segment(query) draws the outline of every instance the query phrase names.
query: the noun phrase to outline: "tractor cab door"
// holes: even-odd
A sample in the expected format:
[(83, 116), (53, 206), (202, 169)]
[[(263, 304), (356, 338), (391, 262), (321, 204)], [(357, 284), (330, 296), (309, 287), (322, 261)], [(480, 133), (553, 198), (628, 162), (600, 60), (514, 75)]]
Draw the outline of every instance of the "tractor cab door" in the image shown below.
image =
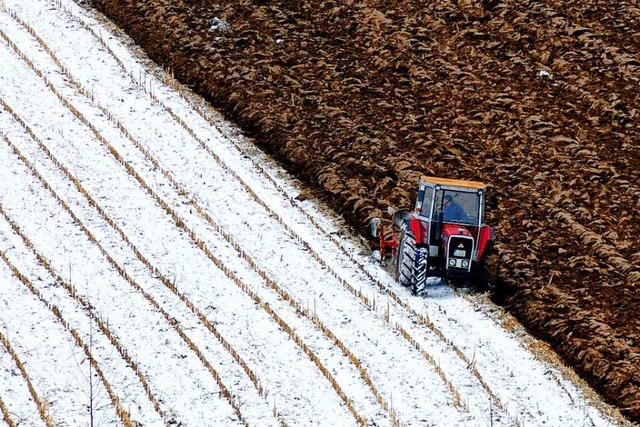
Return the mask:
[(419, 218), (425, 224), (427, 232), (427, 240), (424, 242), (428, 244), (430, 249), (429, 254), (431, 256), (437, 256), (437, 246), (436, 246), (438, 238), (438, 223), (442, 221), (438, 216), (438, 212), (436, 208), (436, 195), (442, 190), (437, 190), (435, 186), (430, 185), (427, 183), (422, 183), (419, 192), (418, 200), (416, 206), (416, 211), (418, 212)]
[(432, 218), (430, 228), (430, 239), (429, 244), (434, 246), (439, 245), (440, 235), (442, 230), (442, 226), (444, 221), (443, 208), (443, 196), (444, 190), (439, 186), (434, 189), (434, 195), (432, 204), (431, 209), (432, 212), (431, 217)]

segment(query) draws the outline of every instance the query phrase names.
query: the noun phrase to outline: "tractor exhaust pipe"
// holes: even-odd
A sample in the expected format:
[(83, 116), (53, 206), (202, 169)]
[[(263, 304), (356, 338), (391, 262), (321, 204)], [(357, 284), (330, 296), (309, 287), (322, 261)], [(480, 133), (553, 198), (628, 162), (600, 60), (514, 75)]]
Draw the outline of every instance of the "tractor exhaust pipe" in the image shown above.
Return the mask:
[(437, 223), (435, 241), (436, 244), (440, 244), (443, 226), (443, 210), (438, 210), (436, 216), (437, 214)]

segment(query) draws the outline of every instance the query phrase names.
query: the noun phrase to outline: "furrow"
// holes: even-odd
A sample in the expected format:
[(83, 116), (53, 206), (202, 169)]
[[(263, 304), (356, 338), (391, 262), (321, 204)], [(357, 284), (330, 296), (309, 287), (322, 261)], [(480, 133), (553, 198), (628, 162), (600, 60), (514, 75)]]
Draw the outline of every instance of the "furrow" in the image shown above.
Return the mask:
[[(615, 63), (616, 67), (609, 67), (609, 71), (617, 74), (616, 85), (621, 81), (637, 84), (638, 59), (630, 54), (610, 45), (597, 34), (592, 33), (591, 28), (575, 23), (572, 17), (554, 9), (554, 6), (544, 2), (532, 4), (526, 11), (519, 2), (511, 2), (510, 7), (511, 11), (517, 10), (523, 15), (536, 15), (545, 20), (546, 26), (534, 19), (527, 21), (527, 29), (533, 33), (544, 28), (545, 36), (556, 40), (571, 41), (580, 45), (582, 53), (590, 53), (598, 62), (608, 57)], [(593, 75), (595, 70), (584, 67), (583, 72)], [(596, 62), (592, 64), (593, 68), (598, 65), (605, 69), (605, 64)], [(577, 35), (571, 35), (573, 31)], [(581, 27), (585, 31), (580, 31)]]
[[(583, 17), (589, 17), (589, 23), (594, 22), (600, 24), (604, 27), (608, 25), (612, 27), (611, 31), (615, 31), (619, 32), (621, 37), (628, 38), (629, 32), (636, 33), (640, 30), (640, 6), (637, 2), (633, 1), (603, 2), (591, 2), (585, 3), (577, 1), (554, 1), (553, 3), (557, 9), (563, 9), (568, 10), (567, 15)], [(637, 46), (632, 37), (628, 42)]]
[(2, 418), (9, 427), (17, 427), (18, 425), (13, 419), (2, 397), (0, 395), (0, 411), (2, 414)]
[[(9, 339), (1, 330), (0, 333), (0, 341), (20, 372), (27, 385), (30, 394), (37, 406), (40, 417), (48, 427), (54, 427), (54, 421), (49, 413), (47, 405), (40, 397), (34, 386), (24, 365), (17, 353), (13, 348)], [(12, 271), (13, 275), (20, 279), (20, 276), (16, 276), (16, 271), (7, 259), (5, 253), (0, 253), (0, 256), (7, 265)], [(9, 414), (3, 402), (2, 404), (2, 411), (4, 415), (6, 412), (6, 419), (9, 419)], [(2, 206), (0, 203), (0, 214), (2, 211)]]
[[(602, 173), (612, 173), (612, 178), (608, 180), (607, 193), (600, 196), (615, 200), (622, 195), (626, 198), (627, 192), (633, 192), (636, 196), (640, 195), (640, 190), (624, 178), (634, 176), (635, 170), (618, 170), (612, 163), (610, 156), (612, 147), (608, 145), (599, 145), (591, 138), (583, 135), (576, 129), (563, 129), (564, 135), (550, 137), (544, 128), (536, 128), (534, 112), (524, 111), (522, 115), (529, 114), (528, 131), (542, 143), (527, 154), (534, 162), (539, 159), (539, 165), (545, 165), (548, 152), (539, 150), (545, 140), (557, 138), (564, 143), (558, 144), (569, 157), (563, 160), (561, 156), (554, 156), (555, 160), (561, 161), (568, 170), (576, 167), (575, 162), (583, 164), (587, 172), (594, 163)], [(586, 89), (584, 84), (575, 83), (564, 76), (555, 76), (548, 82), (543, 79), (534, 80), (527, 78), (525, 85), (534, 86), (537, 92), (550, 92), (562, 97), (570, 108), (581, 110), (584, 117), (590, 117), (594, 114), (603, 118), (601, 128), (605, 128), (610, 120), (625, 120), (632, 123), (638, 119), (612, 106), (613, 102), (599, 97)], [(508, 58), (499, 57), (490, 49), (477, 49), (478, 66), (482, 68), (486, 64), (498, 63), (503, 70), (512, 70), (526, 76), (537, 70), (540, 65), (536, 60), (522, 51), (505, 48), (509, 54)], [(518, 31), (505, 20), (505, 25), (497, 31), (487, 26), (481, 27), (494, 37), (509, 46), (509, 42), (522, 37)], [(465, 37), (460, 31), (454, 31), (442, 28), (443, 40), (456, 40), (456, 50), (461, 51), (472, 44), (472, 40)], [(616, 132), (615, 141), (623, 141), (630, 148), (636, 144), (630, 132), (635, 132), (631, 126), (628, 132)], [(510, 87), (497, 95), (509, 98), (520, 92), (524, 95), (528, 95), (530, 90), (523, 86), (522, 90), (515, 90)], [(456, 10), (460, 5), (444, 2), (435, 9), (441, 12), (449, 9)], [(600, 212), (600, 217), (606, 219), (610, 217), (609, 211), (605, 211), (607, 204), (603, 203), (604, 208), (594, 208)], [(481, 69), (483, 79), (491, 78), (496, 73)], [(549, 163), (548, 170), (551, 175), (559, 170), (556, 164)], [(482, 168), (470, 168), (469, 172), (477, 175)], [(521, 21), (528, 31), (530, 21)], [(610, 221), (612, 227), (619, 226), (618, 221)], [(522, 192), (521, 196), (530, 199), (530, 194)], [(634, 155), (634, 150), (628, 149), (628, 155)], [(570, 120), (563, 123), (569, 126)], [(567, 229), (571, 230), (571, 225), (567, 225)], [(615, 95), (612, 99), (620, 97)], [(605, 159), (608, 154), (609, 160)]]
[[(530, 108), (533, 95), (546, 103), (542, 94), (547, 93), (562, 97), (566, 104), (579, 111), (585, 120), (595, 114), (603, 118), (603, 124), (611, 119), (629, 120), (634, 119), (612, 107), (612, 102), (597, 98), (580, 84), (567, 81), (563, 76), (556, 76), (552, 79), (535, 78), (534, 74), (540, 66), (520, 50), (508, 48), (509, 42), (522, 37), (508, 22), (496, 19), (503, 27), (491, 20), (486, 25), (481, 21), (459, 20), (461, 28), (447, 21), (446, 16), (457, 13), (459, 19), (466, 8), (475, 6), (444, 2), (428, 5), (419, 0), (400, 6), (406, 14), (407, 7), (419, 14), (421, 24), (411, 28), (417, 40), (423, 26), (424, 30), (419, 38), (428, 40), (427, 46), (422, 46), (443, 62), (439, 69), (452, 69), (451, 77), (461, 79), (471, 75), (471, 82), (493, 82), (491, 86), (484, 84), (478, 89), (486, 92), (482, 99), (495, 103), (498, 111), (504, 112), (519, 109), (524, 120), (517, 118), (544, 148), (543, 142), (550, 138), (543, 130), (534, 128), (537, 121), (551, 113), (546, 111), (539, 115)], [(562, 120), (563, 129), (554, 129), (554, 133), (562, 131), (564, 137), (576, 137), (572, 144), (556, 144), (565, 149), (571, 160), (562, 165), (568, 168), (575, 168), (575, 161), (586, 166), (608, 155), (609, 161), (602, 161), (600, 165), (602, 173), (614, 172), (606, 191), (613, 201), (618, 196), (626, 196), (622, 199), (631, 200), (626, 197), (628, 185), (624, 177), (636, 174), (633, 169), (616, 171), (609, 168), (611, 161), (611, 146), (594, 144), (594, 138), (573, 127), (570, 120)], [(477, 132), (486, 126), (478, 120), (479, 128), (471, 130), (472, 134), (466, 137), (477, 142), (469, 145), (479, 147), (474, 154), (473, 148), (462, 147), (464, 154), (458, 158), (474, 157), (493, 147), (481, 147), (487, 135)], [(414, 67), (424, 72), (429, 72), (433, 69), (417, 61), (418, 55), (408, 49), (406, 54), (400, 54), (393, 60), (410, 68)], [(477, 30), (477, 26), (486, 31), (487, 43), (474, 43), (474, 38), (468, 36), (466, 31)], [(505, 81), (499, 77), (516, 73), (524, 77), (521, 85), (505, 87)], [(611, 214), (598, 209), (604, 219), (622, 235), (626, 228), (617, 221), (609, 220)], [(611, 142), (623, 141), (629, 147), (633, 147), (634, 139), (625, 131), (620, 131)], [(470, 65), (458, 60), (467, 69), (463, 71), (447, 58), (460, 58), (460, 54), (474, 62)], [(530, 157), (531, 161), (544, 165), (548, 153), (534, 153)], [(476, 106), (462, 107), (459, 120), (464, 118), (465, 110), (469, 112), (470, 121)], [(475, 165), (464, 175), (475, 176), (482, 168), (480, 160), (480, 166)], [(367, 1), (383, 10), (394, 8), (382, 2)], [(455, 127), (446, 127), (443, 136), (455, 131)], [(561, 114), (567, 119), (567, 110), (556, 110), (551, 112)], [(548, 172), (557, 172), (557, 165), (549, 164)], [(610, 130), (603, 125), (595, 128), (607, 134)], [(500, 49), (484, 47), (490, 42), (496, 44)], [(530, 194), (519, 191), (520, 195), (530, 201)], [(514, 158), (511, 150), (504, 162)], [(634, 155), (634, 150), (627, 149), (628, 155)], [(510, 126), (505, 126), (504, 139)], [(429, 133), (440, 129), (424, 129)], [(426, 33), (435, 35), (433, 41)], [(502, 73), (494, 72), (498, 66)], [(630, 188), (638, 195), (638, 189)], [(590, 226), (582, 219), (584, 226)], [(495, 99), (505, 99), (504, 103)], [(629, 127), (629, 132), (633, 132), (633, 127)], [(481, 10), (483, 5), (476, 5)], [(378, 27), (377, 36), (381, 35)], [(517, 132), (514, 137), (519, 139)], [(490, 27), (491, 23), (497, 27)]]

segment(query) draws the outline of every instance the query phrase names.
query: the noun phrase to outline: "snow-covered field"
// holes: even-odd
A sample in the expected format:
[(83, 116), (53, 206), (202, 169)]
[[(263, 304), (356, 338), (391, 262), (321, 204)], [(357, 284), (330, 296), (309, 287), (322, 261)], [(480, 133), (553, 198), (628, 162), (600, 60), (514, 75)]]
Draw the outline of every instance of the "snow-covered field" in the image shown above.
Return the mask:
[(141, 60), (109, 26), (70, 0), (3, 0), (0, 4), (0, 401), (1, 425), (93, 425), (294, 426), (406, 425), (411, 426), (606, 426), (620, 423), (611, 410), (569, 379), (561, 368), (545, 362), (531, 352), (526, 339), (501, 327), (499, 311), (443, 286), (434, 286), (426, 298), (412, 296), (358, 250), (357, 244), (340, 231), (339, 222), (310, 201), (298, 201), (299, 190), (287, 176), (206, 107)]

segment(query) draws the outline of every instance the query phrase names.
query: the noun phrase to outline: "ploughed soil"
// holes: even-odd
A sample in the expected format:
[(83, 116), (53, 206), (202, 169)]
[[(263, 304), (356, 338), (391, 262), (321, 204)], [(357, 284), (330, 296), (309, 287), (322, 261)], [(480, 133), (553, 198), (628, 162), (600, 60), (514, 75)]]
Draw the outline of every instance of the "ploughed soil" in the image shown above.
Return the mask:
[(488, 222), (495, 225), (499, 260), (495, 294), (528, 328), (546, 340), (589, 382), (633, 421), (640, 421), (640, 177), (640, 8), (635, 1), (541, 0), (537, 1), (495, 0), (312, 0), (94, 0), (90, 3), (108, 16), (148, 52), (149, 56), (213, 103), (326, 200), (356, 228), (364, 232), (368, 218), (393, 207), (411, 207), (420, 175), (428, 175), (485, 181), (500, 202), (489, 214)]

